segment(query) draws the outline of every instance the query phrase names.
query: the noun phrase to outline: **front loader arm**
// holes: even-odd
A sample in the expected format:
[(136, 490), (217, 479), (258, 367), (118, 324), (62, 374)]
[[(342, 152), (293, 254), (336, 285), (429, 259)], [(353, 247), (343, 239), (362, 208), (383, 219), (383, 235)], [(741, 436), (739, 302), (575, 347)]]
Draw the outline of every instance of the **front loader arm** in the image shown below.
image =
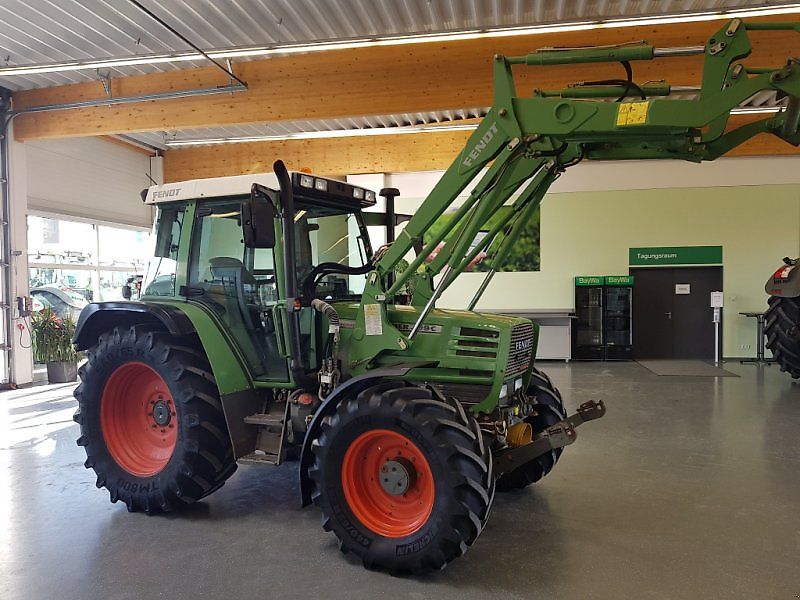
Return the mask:
[[(772, 68), (747, 66), (742, 61), (752, 53), (747, 30), (800, 32), (800, 22), (745, 22), (734, 18), (710, 37), (702, 47), (657, 48), (642, 42), (603, 47), (543, 49), (520, 57), (494, 56), (494, 105), (397, 239), (376, 254), (375, 269), (368, 278), (355, 328), (361, 336), (371, 328), (370, 342), (358, 345), (351, 366), (357, 371), (383, 350), (408, 349), (415, 334), (443, 290), (468, 267), (479, 252), (493, 248), (492, 270), (469, 307), (473, 307), (524, 223), (520, 219), (535, 212), (527, 207), (538, 203), (559, 174), (582, 159), (609, 160), (669, 158), (697, 162), (716, 159), (759, 133), (771, 133), (794, 145), (800, 144), (800, 64), (792, 57), (785, 65)], [(601, 62), (620, 62), (625, 69), (627, 79), (578, 83), (559, 90), (535, 90), (532, 97), (517, 97), (511, 66), (540, 66)], [(704, 59), (703, 77), (695, 98), (680, 97), (686, 90), (671, 87), (667, 82), (649, 82), (638, 86), (633, 79), (631, 62), (703, 53)], [(788, 97), (788, 108), (775, 115), (727, 131), (731, 112), (753, 95), (766, 90), (775, 90), (779, 98)], [(386, 317), (386, 305), (393, 303), (395, 294), (413, 278), (416, 283), (413, 304), (421, 311), (408, 337), (394, 328)], [(423, 238), (434, 223), (449, 210), (453, 213), (448, 223), (429, 241), (405, 269), (395, 275), (396, 266)], [(501, 226), (492, 228), (478, 247), (472, 245), (477, 233), (517, 192), (521, 192)], [(461, 204), (456, 201), (473, 180), (478, 182)], [(372, 326), (368, 328), (365, 313), (370, 315)], [(382, 323), (376, 334), (376, 318)]]
[[(413, 278), (417, 278), (417, 271), (445, 237), (464, 222), (464, 216), (474, 215), (484, 196), (494, 188), (506, 169), (506, 165), (518, 151), (519, 142), (513, 144), (508, 132), (491, 119), (491, 110), (470, 137), (464, 151), (453, 162), (409, 222), (390, 245), (376, 253), (375, 268), (369, 275), (362, 294), (361, 307), (356, 318), (354, 337), (363, 343), (352, 345), (350, 352), (350, 368), (355, 375), (365, 372), (371, 360), (385, 350), (404, 350), (410, 347), (412, 334), (407, 336), (392, 325), (387, 316), (386, 305), (393, 302), (394, 295)], [(395, 267), (417, 244), (422, 242), (425, 233), (442, 214), (455, 204), (459, 195), (489, 162), (491, 164), (465, 202), (458, 208), (449, 228), (445, 228), (439, 237), (426, 245), (402, 272), (396, 274)]]

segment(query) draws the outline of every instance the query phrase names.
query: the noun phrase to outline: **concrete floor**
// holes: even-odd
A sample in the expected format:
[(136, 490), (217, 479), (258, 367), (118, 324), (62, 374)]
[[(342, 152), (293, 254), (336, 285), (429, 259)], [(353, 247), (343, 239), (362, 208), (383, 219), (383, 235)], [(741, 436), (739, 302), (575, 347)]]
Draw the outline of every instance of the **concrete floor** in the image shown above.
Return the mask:
[(800, 598), (800, 510), (800, 388), (776, 368), (729, 363), (725, 367), (742, 377), (686, 379), (656, 376), (635, 363), (542, 365), (562, 390), (570, 408), (591, 397), (607, 401), (608, 416), (579, 430), (579, 441), (567, 450), (557, 469), (541, 483), (521, 492), (497, 496), (488, 526), (475, 546), (443, 572), (406, 580), (368, 571), (338, 551), (334, 536), (321, 531), (317, 509), (299, 509), (294, 462), (280, 467), (242, 467), (220, 491), (181, 514), (148, 517), (109, 503), (107, 492), (95, 489), (93, 474), (83, 468), (84, 451), (75, 445), (77, 426), (70, 420), (74, 409), (70, 386), (48, 386), (0, 394), (0, 597), (4, 599), (295, 598), (556, 598), (785, 598)]

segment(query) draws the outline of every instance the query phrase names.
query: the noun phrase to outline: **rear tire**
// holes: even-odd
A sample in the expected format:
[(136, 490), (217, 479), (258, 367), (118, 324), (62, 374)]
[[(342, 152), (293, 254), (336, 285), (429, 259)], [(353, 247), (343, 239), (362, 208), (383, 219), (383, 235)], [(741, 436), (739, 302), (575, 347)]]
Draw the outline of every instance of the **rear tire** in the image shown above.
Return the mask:
[(765, 316), (765, 324), (766, 346), (772, 353), (781, 370), (789, 373), (794, 380), (800, 378), (800, 298), (792, 298), (772, 296), (768, 299), (769, 307)]
[(320, 436), (312, 443), (313, 463), (308, 473), (313, 482), (312, 499), (323, 511), (323, 528), (339, 537), (341, 551), (355, 553), (367, 568), (385, 570), (395, 574), (417, 573), (441, 568), (464, 553), (480, 534), (488, 517), (494, 493), (491, 453), (485, 445), (476, 421), (461, 408), (438, 400), (429, 389), (394, 381), (387, 381), (364, 390), (355, 397), (343, 400), (334, 414), (323, 419)]
[(195, 502), (219, 488), (237, 470), (215, 381), (204, 353), (186, 340), (143, 325), (136, 325), (128, 328), (117, 327), (99, 336), (98, 343), (87, 351), (88, 360), (79, 370), (80, 382), (74, 393), (79, 405), (74, 419), (81, 427), (77, 444), (84, 447), (87, 455), (85, 467), (93, 469), (97, 476), (96, 486), (107, 488), (112, 502), (124, 501), (129, 511), (164, 512)]
[[(565, 419), (566, 415), (560, 393), (545, 373), (534, 368), (527, 394), (535, 399), (536, 407), (535, 413), (527, 417), (523, 420), (531, 424), (534, 435)], [(499, 477), (497, 481), (497, 490), (503, 492), (524, 488), (540, 480), (551, 471), (563, 452), (563, 448), (558, 448), (536, 458)]]

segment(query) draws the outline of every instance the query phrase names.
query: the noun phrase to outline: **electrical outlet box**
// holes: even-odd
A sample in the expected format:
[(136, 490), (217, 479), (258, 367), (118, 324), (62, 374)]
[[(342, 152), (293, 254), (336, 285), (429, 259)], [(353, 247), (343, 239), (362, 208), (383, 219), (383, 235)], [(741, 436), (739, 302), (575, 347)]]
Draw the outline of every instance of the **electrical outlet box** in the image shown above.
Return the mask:
[(17, 304), (17, 309), (19, 317), (27, 317), (31, 315), (33, 310), (33, 300), (31, 296), (20, 296), (16, 298)]

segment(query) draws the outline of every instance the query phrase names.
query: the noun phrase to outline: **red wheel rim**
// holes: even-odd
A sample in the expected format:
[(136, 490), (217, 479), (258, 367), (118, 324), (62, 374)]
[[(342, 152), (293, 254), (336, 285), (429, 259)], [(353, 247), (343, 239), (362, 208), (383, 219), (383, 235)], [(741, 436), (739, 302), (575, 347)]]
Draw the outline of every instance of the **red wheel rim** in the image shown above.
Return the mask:
[(345, 498), (355, 517), (365, 526), (376, 534), (391, 538), (400, 538), (413, 534), (423, 526), (432, 512), (435, 493), (433, 476), (427, 460), (418, 447), (406, 436), (391, 430), (377, 429), (363, 433), (352, 442), (345, 454), (342, 467), (342, 481)]
[(165, 380), (153, 369), (142, 362), (129, 362), (117, 368), (108, 379), (101, 399), (100, 416), (102, 431), (107, 449), (117, 464), (132, 475), (146, 477), (159, 473), (168, 464), (176, 445), (178, 428), (174, 401)]

